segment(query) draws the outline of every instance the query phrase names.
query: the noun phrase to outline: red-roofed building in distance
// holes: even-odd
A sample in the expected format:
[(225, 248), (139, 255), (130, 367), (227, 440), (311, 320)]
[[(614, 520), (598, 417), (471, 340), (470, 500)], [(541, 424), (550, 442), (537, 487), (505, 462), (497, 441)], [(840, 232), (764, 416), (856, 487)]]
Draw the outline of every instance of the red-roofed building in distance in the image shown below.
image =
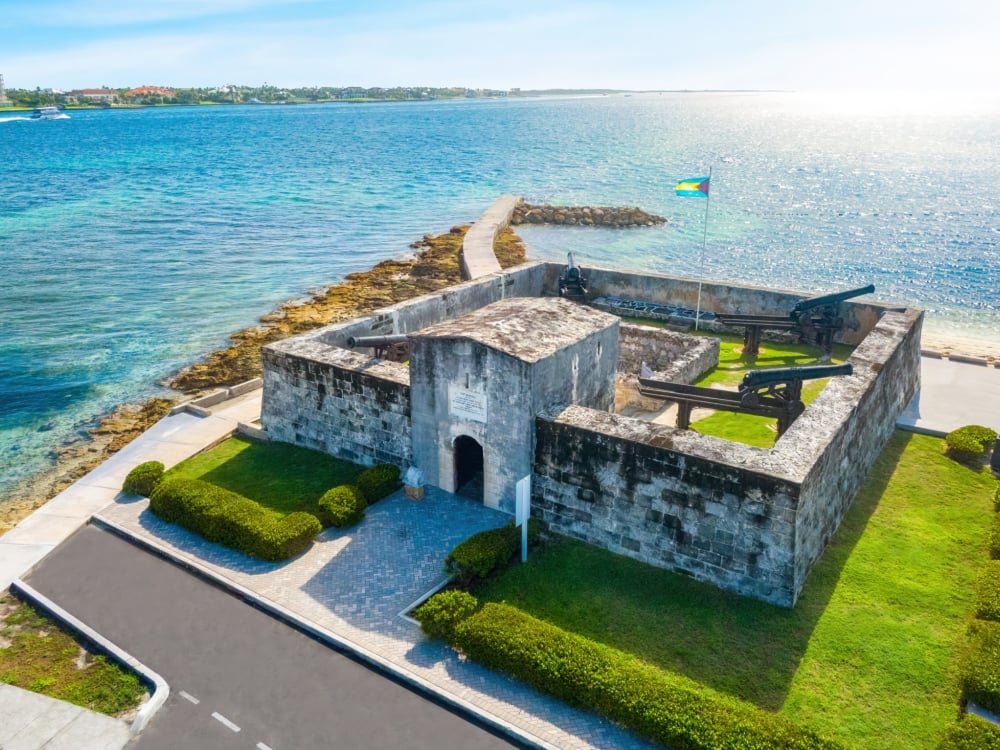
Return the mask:
[(175, 91), (170, 89), (154, 86), (141, 86), (125, 92), (124, 96), (129, 99), (152, 97), (160, 97), (171, 98), (175, 96)]

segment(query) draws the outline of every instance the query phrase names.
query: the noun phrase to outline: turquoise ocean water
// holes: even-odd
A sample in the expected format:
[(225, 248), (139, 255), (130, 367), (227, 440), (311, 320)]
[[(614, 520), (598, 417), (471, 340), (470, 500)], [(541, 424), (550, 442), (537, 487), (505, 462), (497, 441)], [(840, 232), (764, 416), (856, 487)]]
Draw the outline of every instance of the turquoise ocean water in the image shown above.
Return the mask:
[(571, 248), (582, 262), (697, 276), (702, 266), (703, 200), (674, 197), (674, 182), (714, 171), (703, 273), (709, 277), (819, 292), (875, 283), (878, 299), (920, 305), (929, 311), (927, 329), (1000, 341), (1000, 106), (893, 113), (892, 108), (833, 110), (794, 94), (651, 94), (630, 96), (349, 105), (209, 107), (74, 112), (69, 120), (31, 122), (13, 114), (0, 114), (0, 500), (16, 483), (51, 464), (53, 448), (78, 436), (115, 405), (156, 394), (158, 381), (217, 347), (277, 304), (409, 251), (409, 242), (475, 219), (500, 193), (513, 192), (537, 202), (638, 206), (673, 219), (663, 227), (623, 231), (539, 227), (522, 231), (533, 257), (562, 259)]

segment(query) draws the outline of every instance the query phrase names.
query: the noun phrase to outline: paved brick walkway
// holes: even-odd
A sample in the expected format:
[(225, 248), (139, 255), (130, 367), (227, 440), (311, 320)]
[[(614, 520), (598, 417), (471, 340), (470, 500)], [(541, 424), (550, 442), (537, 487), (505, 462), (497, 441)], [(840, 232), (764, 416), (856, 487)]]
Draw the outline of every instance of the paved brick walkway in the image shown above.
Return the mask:
[(508, 515), (430, 487), (423, 502), (408, 501), (400, 491), (369, 508), (363, 523), (349, 530), (327, 529), (308, 552), (287, 564), (276, 564), (251, 560), (159, 520), (147, 510), (147, 501), (123, 497), (96, 516), (167, 548), (176, 557), (197, 563), (339, 636), (372, 651), (394, 665), (558, 748), (643, 748), (654, 747), (593, 714), (577, 711), (475, 664), (463, 660), (442, 644), (427, 640), (415, 624), (399, 616), (399, 612), (443, 580), (443, 560), (452, 547), (475, 532), (501, 525), (511, 519)]

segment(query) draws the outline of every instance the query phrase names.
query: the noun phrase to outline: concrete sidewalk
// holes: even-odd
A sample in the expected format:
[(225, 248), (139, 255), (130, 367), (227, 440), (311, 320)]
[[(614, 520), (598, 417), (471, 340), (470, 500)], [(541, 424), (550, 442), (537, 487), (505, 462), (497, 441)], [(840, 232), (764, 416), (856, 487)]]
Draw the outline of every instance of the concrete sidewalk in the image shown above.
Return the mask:
[(184, 412), (165, 417), (102, 464), (52, 499), (0, 538), (0, 590), (6, 589), (14, 579), (21, 577), (50, 551), (88, 521), (93, 514), (114, 501), (128, 472), (138, 464), (157, 459), (168, 468), (232, 433), (239, 422), (251, 422), (259, 417), (262, 391), (258, 391), (222, 404), (207, 417), (200, 417)]
[(90, 711), (69, 703), (0, 683), (0, 748), (7, 750), (100, 750), (121, 750), (132, 737), (128, 727), (124, 721)]
[(899, 428), (914, 432), (942, 436), (959, 427), (971, 424), (984, 425), (1000, 432), (1000, 369), (985, 366), (929, 357), (921, 357), (921, 387), (897, 422)]

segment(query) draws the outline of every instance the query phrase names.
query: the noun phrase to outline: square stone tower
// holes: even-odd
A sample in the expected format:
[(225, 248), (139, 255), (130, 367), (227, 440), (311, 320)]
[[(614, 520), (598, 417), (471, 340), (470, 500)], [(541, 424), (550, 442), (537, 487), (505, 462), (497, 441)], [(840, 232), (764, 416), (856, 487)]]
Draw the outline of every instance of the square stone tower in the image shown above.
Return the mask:
[(558, 298), (512, 298), (488, 305), (462, 317), (431, 326), (411, 335), (410, 364), (411, 404), (411, 432), (414, 464), (422, 469), (428, 482), (452, 493), (471, 486), (477, 495), (481, 476), (483, 503), (513, 513), (516, 481), (532, 473), (535, 445), (535, 415), (544, 410), (558, 410), (574, 404), (610, 412), (614, 406), (619, 321), (617, 317)]

